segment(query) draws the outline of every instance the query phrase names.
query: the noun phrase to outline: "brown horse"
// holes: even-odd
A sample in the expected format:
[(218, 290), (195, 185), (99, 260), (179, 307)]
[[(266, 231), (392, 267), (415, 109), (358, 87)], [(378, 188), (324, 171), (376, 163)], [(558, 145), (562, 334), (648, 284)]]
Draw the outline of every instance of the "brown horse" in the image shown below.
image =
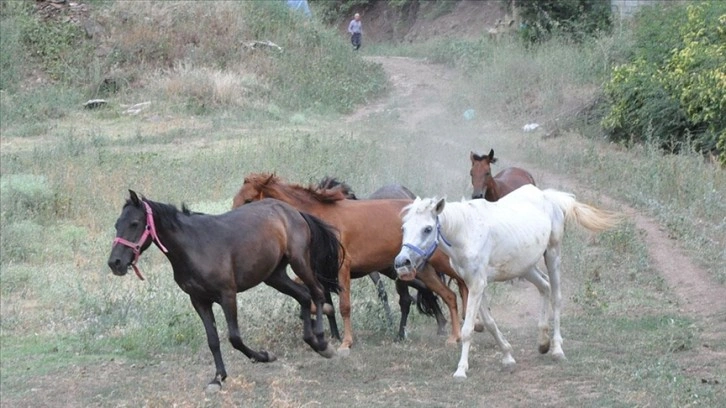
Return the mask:
[(492, 148), (488, 155), (480, 156), (471, 151), (470, 158), (472, 165), (470, 173), (473, 187), (472, 199), (484, 198), (488, 201), (497, 201), (502, 197), (520, 187), (529, 184), (535, 185), (534, 179), (530, 173), (523, 169), (515, 167), (506, 168), (498, 173), (496, 176), (492, 177), (491, 164), (496, 163), (496, 159)]
[[(397, 337), (402, 340), (406, 338), (406, 326), (411, 304), (415, 302), (420, 313), (436, 318), (438, 329), (437, 333), (441, 335), (446, 333), (446, 320), (440, 307), (436, 295), (418, 278), (408, 281), (397, 279), (397, 274), (392, 266), (379, 272), (371, 272), (368, 276), (373, 282), (377, 289), (377, 293), (382, 304), (389, 326), (393, 325), (392, 313), (388, 304), (388, 297), (383, 283), (380, 277), (381, 273), (395, 281), (396, 290), (399, 296), (399, 303), (401, 314)], [(366, 199), (413, 199), (417, 196), (403, 185), (397, 184), (388, 184), (371, 193)], [(339, 189), (347, 199), (356, 200), (358, 199), (350, 186), (346, 183), (340, 181), (333, 177), (326, 176), (317, 184), (317, 189)], [(332, 336), (340, 340), (334, 313), (328, 316)], [(409, 285), (417, 290), (416, 300), (411, 296), (408, 289)], [(326, 302), (331, 302), (329, 293), (326, 291)]]
[[(143, 279), (136, 264), (141, 254), (154, 243), (166, 256), (171, 264), (175, 280), (181, 289), (190, 296), (191, 303), (203, 322), (209, 347), (215, 361), (216, 373), (209, 385), (213, 389), (220, 386), (227, 376), (220, 349), (220, 343), (212, 307), (215, 302), (222, 307), (227, 323), (229, 339), (233, 346), (254, 362), (272, 362), (276, 357), (270, 352), (253, 350), (243, 343), (238, 327), (236, 295), (263, 282), (298, 301), (302, 307), (303, 340), (320, 355), (330, 358), (336, 351), (324, 337), (321, 315), (325, 291), (337, 291), (340, 244), (333, 229), (314, 216), (300, 212), (288, 204), (275, 200), (266, 200), (219, 215), (207, 215), (148, 200), (130, 190), (130, 195), (116, 223), (116, 233), (108, 264), (114, 274), (121, 276), (126, 274), (129, 268), (133, 268), (139, 278)], [(288, 264), (305, 285), (297, 284), (285, 273)], [(311, 320), (311, 300), (317, 307), (315, 322)]]
[[(251, 174), (244, 179), (244, 184), (233, 200), (233, 208), (266, 198), (274, 198), (288, 203), (301, 211), (315, 215), (335, 228), (339, 231), (339, 239), (344, 249), (344, 257), (339, 273), (339, 280), (341, 288), (339, 295), (339, 309), (344, 321), (344, 336), (338, 351), (347, 352), (353, 343), (352, 325), (350, 318), (351, 307), (350, 300), (350, 280), (363, 277), (374, 271), (384, 270), (391, 267), (394, 259), (399, 250), (402, 237), (401, 226), (401, 210), (413, 200), (402, 199), (348, 200), (339, 189), (323, 190), (285, 183), (273, 174)], [(438, 277), (436, 271), (440, 271), (456, 279), (462, 289), (466, 287), (450, 266), (448, 259), (442, 252), (437, 250), (427, 264), (423, 266), (417, 275), (425, 285), (440, 296), (449, 307), (452, 324), (452, 331), (446, 342), (454, 343), (460, 339), (460, 326), (456, 296)]]

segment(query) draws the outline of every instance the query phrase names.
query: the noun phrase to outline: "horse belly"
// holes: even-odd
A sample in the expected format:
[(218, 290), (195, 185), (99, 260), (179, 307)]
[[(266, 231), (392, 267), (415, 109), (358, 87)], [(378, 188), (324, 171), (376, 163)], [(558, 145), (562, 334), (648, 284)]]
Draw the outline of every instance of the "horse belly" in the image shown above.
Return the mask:
[(487, 280), (494, 281), (504, 281), (520, 277), (528, 272), (542, 258), (547, 247), (548, 235), (543, 231), (529, 235), (532, 239), (498, 253), (495, 251), (490, 259), (490, 265), (492, 268)]

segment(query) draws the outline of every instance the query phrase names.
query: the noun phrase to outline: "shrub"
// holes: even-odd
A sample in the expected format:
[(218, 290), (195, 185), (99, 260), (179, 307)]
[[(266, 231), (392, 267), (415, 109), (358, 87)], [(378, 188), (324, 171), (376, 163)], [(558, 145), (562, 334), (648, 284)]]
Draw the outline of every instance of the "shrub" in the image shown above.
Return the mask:
[[(601, 123), (613, 140), (640, 142), (651, 136), (669, 151), (677, 151), (684, 145), (692, 145), (700, 152), (716, 151), (725, 154), (720, 141), (726, 131), (726, 66), (726, 4), (718, 1), (688, 4), (687, 9), (678, 10), (655, 8), (645, 9), (636, 19), (636, 44), (632, 62), (617, 66), (605, 88), (608, 107), (608, 112)], [(647, 34), (660, 31), (656, 38), (664, 38), (663, 42), (655, 41)]]
[(612, 15), (609, 2), (598, 0), (530, 0), (516, 3), (523, 23), (521, 34), (524, 39), (529, 42), (539, 42), (550, 39), (554, 34), (561, 33), (573, 40), (580, 42), (589, 36), (598, 32), (609, 31), (612, 23)]

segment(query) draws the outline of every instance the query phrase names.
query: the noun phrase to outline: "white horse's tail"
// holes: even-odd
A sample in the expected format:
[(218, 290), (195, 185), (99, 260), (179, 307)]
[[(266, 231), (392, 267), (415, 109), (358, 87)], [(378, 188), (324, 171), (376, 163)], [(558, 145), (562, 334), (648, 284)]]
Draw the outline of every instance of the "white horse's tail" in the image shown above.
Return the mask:
[(618, 213), (599, 209), (584, 203), (578, 202), (573, 194), (550, 189), (544, 191), (545, 198), (563, 211), (567, 222), (574, 222), (588, 230), (594, 232), (598, 232), (610, 229), (617, 225), (622, 220), (622, 215)]

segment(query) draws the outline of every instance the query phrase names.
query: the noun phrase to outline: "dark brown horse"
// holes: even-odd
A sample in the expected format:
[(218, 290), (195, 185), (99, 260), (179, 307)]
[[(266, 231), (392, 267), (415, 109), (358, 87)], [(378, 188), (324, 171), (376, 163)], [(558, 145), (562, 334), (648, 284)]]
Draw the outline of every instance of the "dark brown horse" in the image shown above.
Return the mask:
[[(391, 267), (380, 272), (395, 281), (396, 290), (399, 295), (399, 303), (401, 314), (397, 338), (403, 340), (406, 336), (406, 326), (411, 304), (415, 302), (418, 309), (423, 314), (436, 317), (439, 335), (443, 335), (446, 331), (446, 320), (440, 307), (436, 296), (419, 278), (409, 281), (397, 280), (395, 270)], [(388, 184), (378, 189), (368, 196), (367, 199), (413, 199), (417, 197), (408, 188), (399, 184)], [(378, 296), (383, 306), (389, 326), (393, 325), (392, 313), (388, 304), (388, 297), (379, 272), (375, 271), (368, 274), (376, 287)], [(340, 181), (333, 177), (326, 176), (318, 183), (317, 188), (325, 190), (334, 189), (340, 189), (347, 199), (358, 199), (349, 184)], [(331, 329), (331, 335), (340, 339), (334, 314), (328, 315)], [(409, 293), (409, 286), (417, 290), (417, 297), (415, 300)], [(326, 292), (326, 301), (330, 301), (328, 296)]]
[[(336, 352), (324, 337), (321, 315), (325, 290), (337, 291), (340, 244), (333, 229), (316, 217), (302, 213), (285, 203), (275, 200), (266, 200), (219, 215), (208, 215), (190, 212), (185, 206), (180, 211), (174, 206), (139, 197), (131, 190), (130, 195), (115, 225), (116, 235), (108, 262), (113, 273), (120, 276), (125, 275), (131, 266), (141, 279), (136, 263), (140, 255), (153, 243), (164, 252), (172, 266), (175, 280), (181, 289), (189, 295), (193, 306), (203, 321), (209, 346), (215, 360), (216, 374), (208, 386), (219, 387), (227, 376), (220, 349), (220, 344), (212, 307), (215, 302), (222, 307), (227, 323), (230, 343), (254, 362), (271, 362), (277, 358), (270, 352), (253, 350), (243, 343), (238, 327), (236, 294), (251, 288), (262, 282), (296, 299), (301, 304), (303, 323), (303, 339), (318, 353), (330, 359)], [(305, 285), (297, 284), (285, 273), (288, 264)], [(317, 306), (316, 319), (311, 321), (311, 300)]]
[[(348, 200), (340, 190), (318, 190), (314, 188), (284, 183), (274, 174), (252, 174), (245, 178), (243, 186), (234, 198), (232, 207), (237, 207), (266, 198), (274, 198), (287, 202), (300, 210), (317, 216), (338, 230), (340, 241), (344, 248), (344, 257), (339, 274), (341, 289), (339, 296), (339, 309), (344, 321), (344, 334), (339, 351), (347, 351), (353, 343), (352, 327), (350, 317), (350, 280), (365, 276), (374, 271), (380, 271), (392, 267), (394, 258), (400, 249), (401, 236), (401, 210), (413, 200), (407, 199)], [(440, 296), (449, 307), (452, 324), (452, 332), (446, 342), (453, 343), (460, 339), (460, 324), (455, 294), (438, 278), (436, 270), (460, 280), (441, 251), (436, 251), (431, 258), (429, 263), (421, 267), (418, 276), (425, 285)], [(461, 289), (466, 286), (460, 283)]]
[(499, 172), (496, 176), (492, 177), (491, 164), (496, 163), (496, 159), (492, 148), (488, 155), (478, 155), (473, 152), (470, 153), (470, 158), (472, 165), (470, 173), (473, 187), (472, 199), (484, 198), (488, 201), (497, 201), (502, 197), (520, 187), (527, 184), (535, 185), (534, 179), (530, 173), (523, 169), (515, 167), (509, 167)]

